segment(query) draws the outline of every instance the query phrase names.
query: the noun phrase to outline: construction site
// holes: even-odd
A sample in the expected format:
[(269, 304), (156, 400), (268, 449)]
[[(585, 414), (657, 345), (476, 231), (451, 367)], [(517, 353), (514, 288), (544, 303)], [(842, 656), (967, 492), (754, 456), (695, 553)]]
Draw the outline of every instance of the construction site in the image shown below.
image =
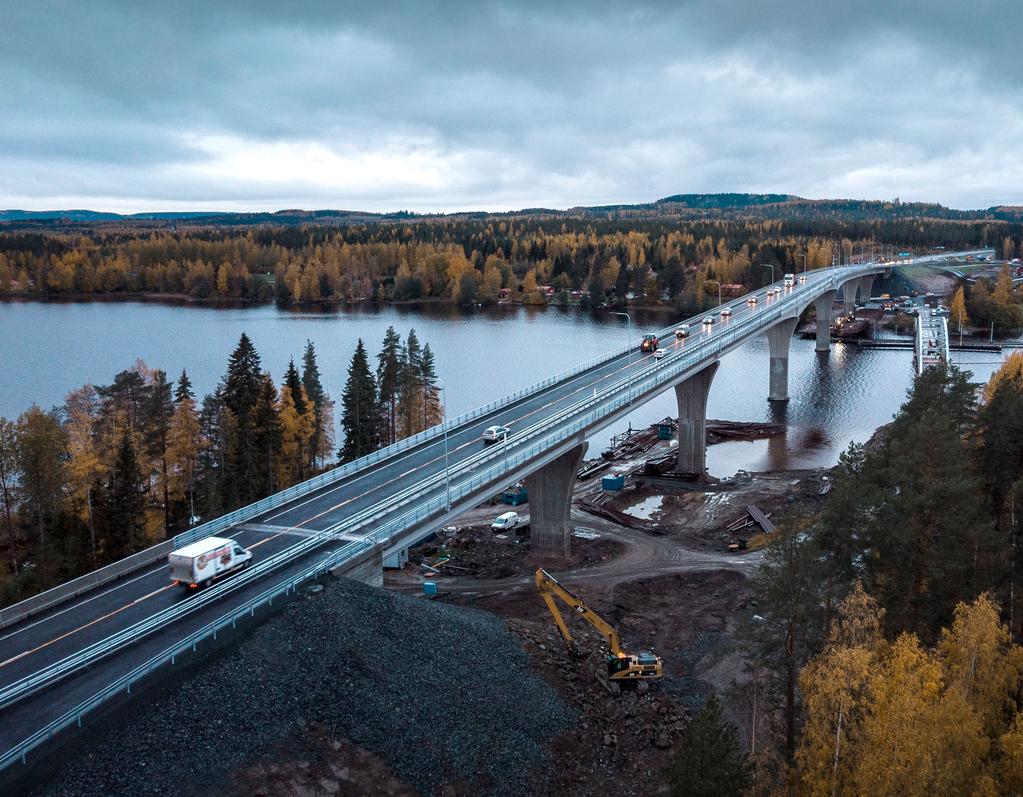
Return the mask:
[[(567, 560), (542, 570), (531, 553), (528, 494), (522, 484), (513, 485), (410, 551), (408, 564), (386, 572), (383, 590), (328, 576), (301, 591), (247, 634), (229, 637), (169, 677), (147, 685), (144, 699), (111, 708), (45, 767), (34, 768), (16, 787), (29, 794), (90, 795), (186, 793), (216, 795), (593, 795), (647, 795), (664, 791), (666, 765), (687, 723), (711, 694), (739, 690), (746, 674), (733, 632), (752, 611), (748, 579), (763, 557), (762, 549), (790, 509), (815, 511), (831, 488), (827, 471), (741, 472), (726, 480), (674, 473), (675, 421), (666, 420), (619, 436), (603, 455), (581, 464), (572, 496), (572, 550)], [(782, 434), (778, 425), (707, 421), (707, 443)], [(731, 720), (742, 730), (750, 720), (733, 707)]]

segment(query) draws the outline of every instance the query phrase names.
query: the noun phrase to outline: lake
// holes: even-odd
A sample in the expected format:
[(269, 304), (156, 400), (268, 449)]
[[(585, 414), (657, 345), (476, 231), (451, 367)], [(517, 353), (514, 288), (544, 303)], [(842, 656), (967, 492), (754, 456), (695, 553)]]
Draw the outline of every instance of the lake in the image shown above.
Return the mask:
[[(185, 367), (199, 395), (212, 391), (225, 371), (228, 358), (243, 331), (251, 337), (267, 369), (279, 383), (291, 357), (299, 366), (306, 339), (314, 342), (324, 385), (337, 401), (356, 341), (361, 337), (374, 357), (390, 324), (404, 337), (410, 328), (435, 351), (438, 376), (446, 383), (448, 415), (456, 415), (621, 345), (628, 339), (624, 321), (610, 313), (508, 305), (467, 310), (444, 304), (356, 306), (327, 311), (296, 310), (267, 306), (229, 308), (127, 301), (42, 302), (0, 301), (0, 363), (4, 379), (0, 394), (0, 415), (13, 418), (35, 403), (45, 408), (61, 403), (68, 392), (86, 383), (106, 384), (141, 357), (150, 367), (163, 368), (173, 380)], [(862, 442), (896, 413), (912, 381), (912, 351), (861, 350), (836, 344), (829, 357), (816, 354), (813, 341), (792, 339), (789, 404), (775, 409), (767, 402), (768, 360), (766, 339), (749, 342), (723, 359), (709, 395), (708, 417), (744, 421), (784, 420), (788, 433), (769, 440), (723, 443), (708, 448), (708, 470), (716, 476), (732, 475), (737, 469), (760, 470), (831, 466), (851, 440)], [(636, 429), (678, 412), (671, 389), (591, 439), (590, 457), (606, 446), (611, 435), (631, 425)], [(961, 353), (952, 359), (985, 380), (999, 364), (997, 353)], [(669, 312), (633, 310), (634, 338), (644, 328), (665, 326), (674, 320)]]

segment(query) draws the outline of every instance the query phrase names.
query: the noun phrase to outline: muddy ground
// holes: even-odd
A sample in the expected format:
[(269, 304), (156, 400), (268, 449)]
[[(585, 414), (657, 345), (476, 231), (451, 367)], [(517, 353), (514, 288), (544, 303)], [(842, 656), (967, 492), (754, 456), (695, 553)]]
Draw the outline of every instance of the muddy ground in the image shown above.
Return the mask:
[[(753, 475), (730, 485), (711, 484), (707, 490), (664, 490), (633, 482), (607, 503), (653, 529), (653, 534), (588, 513), (583, 505), (600, 493), (599, 479), (577, 485), (573, 515), (573, 560), (554, 575), (617, 629), (627, 651), (652, 651), (663, 658), (665, 677), (647, 696), (627, 692), (618, 698), (609, 697), (596, 682), (593, 672), (603, 663), (604, 639), (570, 612), (564, 613), (583, 659), (570, 655), (533, 583), (534, 567), (527, 531), (496, 540), (487, 524), (508, 506), (480, 507), (444, 547), (451, 563), (438, 574), (416, 566), (387, 574), (385, 586), (408, 592), (421, 591), (423, 580), (435, 581), (444, 602), (484, 609), (508, 619), (538, 671), (583, 717), (579, 727), (560, 738), (554, 746), (557, 766), (535, 785), (534, 794), (588, 797), (607, 794), (642, 795), (665, 792), (663, 770), (687, 721), (712, 691), (726, 690), (742, 673), (743, 662), (735, 647), (732, 634), (749, 601), (748, 576), (763, 557), (759, 551), (727, 552), (727, 544), (741, 534), (752, 535), (758, 528), (734, 533), (726, 528), (754, 504), (777, 521), (789, 510), (816, 511), (825, 499), (819, 493), (825, 474), (822, 470)], [(434, 544), (429, 552), (434, 558), (442, 551)], [(523, 515), (527, 505), (515, 508)]]

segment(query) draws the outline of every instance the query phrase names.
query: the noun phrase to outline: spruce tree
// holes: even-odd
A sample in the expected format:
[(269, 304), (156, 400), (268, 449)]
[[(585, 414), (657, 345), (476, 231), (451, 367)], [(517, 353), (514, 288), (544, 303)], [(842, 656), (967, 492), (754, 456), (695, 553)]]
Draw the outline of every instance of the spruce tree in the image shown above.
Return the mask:
[(303, 358), (302, 382), (308, 402), (312, 403), (314, 410), (314, 431), (310, 440), (308, 464), (310, 468), (315, 468), (320, 460), (329, 455), (333, 444), (333, 403), (322, 386), (320, 372), (318, 368), (315, 349), (313, 343), (307, 340)]
[(159, 490), (163, 506), (165, 534), (169, 532), (171, 527), (169, 486), (168, 447), (168, 434), (174, 409), (171, 386), (164, 371), (157, 369), (152, 374), (144, 407), (143, 427), (146, 452), (149, 460), (159, 472)]
[(264, 493), (265, 471), (256, 448), (253, 412), (263, 385), (263, 375), (260, 358), (248, 336), (243, 333), (236, 349), (229, 360), (228, 369), (222, 387), (222, 400), (227, 411), (223, 416), (225, 449), (223, 484), (223, 495), (227, 510), (247, 504)]
[(174, 396), (174, 403), (179, 404), (187, 398), (194, 401), (195, 395), (192, 385), (185, 369), (183, 369), (181, 374), (178, 379), (175, 387)]
[(722, 710), (715, 696), (711, 695), (701, 711), (685, 728), (679, 740), (678, 746), (667, 768), (667, 774), (673, 797), (741, 797), (750, 785), (750, 771), (741, 747), (736, 728), (723, 717)]
[(414, 329), (411, 329), (406, 339), (406, 345), (401, 349), (400, 362), (399, 414), (401, 431), (400, 438), (408, 437), (422, 430), (422, 349)]
[(378, 408), (375, 380), (370, 369), (365, 346), (360, 338), (348, 369), (348, 376), (342, 395), (342, 427), (345, 437), (344, 443), (338, 453), (339, 459), (343, 462), (352, 461), (377, 449), (379, 443)]
[(384, 445), (389, 445), (395, 442), (398, 436), (398, 405), (401, 386), (401, 338), (392, 326), (386, 330), (382, 349), (377, 356), (377, 382), (379, 390), (379, 400), (382, 411), (381, 416), (381, 439)]
[(422, 392), (422, 418), (421, 429), (427, 429), (443, 421), (444, 417), (443, 409), (435, 366), (434, 356), (428, 343), (423, 348), (419, 371), (419, 375)]
[(118, 447), (116, 459), (108, 481), (106, 522), (107, 538), (106, 555), (111, 561), (136, 552), (141, 547), (144, 524), (144, 501), (147, 487), (139, 464), (136, 447), (129, 430), (125, 429)]
[(296, 412), (300, 415), (304, 415), (306, 411), (306, 395), (303, 389), (302, 381), (292, 358), (289, 362), (289, 365), (284, 376), (283, 387), (288, 389), (291, 393), (291, 397), (294, 404)]
[(273, 493), (276, 487), (276, 475), (278, 454), (280, 450), (282, 435), (277, 405), (278, 401), (277, 390), (269, 374), (265, 373), (253, 412), (252, 447), (256, 460), (256, 471), (259, 475), (258, 486), (252, 497), (257, 500)]
[(249, 412), (254, 405), (262, 383), (263, 376), (260, 357), (251, 340), (246, 334), (242, 333), (237, 347), (230, 357), (223, 389), (223, 402), (239, 418)]

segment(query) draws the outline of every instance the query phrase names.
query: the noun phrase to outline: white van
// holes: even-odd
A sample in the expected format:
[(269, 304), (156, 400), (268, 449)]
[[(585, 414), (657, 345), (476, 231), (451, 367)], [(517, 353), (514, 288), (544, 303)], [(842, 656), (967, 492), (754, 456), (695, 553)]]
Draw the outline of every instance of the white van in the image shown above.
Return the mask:
[(491, 524), (491, 529), (495, 532), (501, 532), (513, 529), (518, 525), (520, 518), (517, 512), (509, 511), (498, 516)]
[(795, 282), (795, 276), (791, 273), (786, 273), (783, 280), (784, 287), (789, 288), (794, 286)]

